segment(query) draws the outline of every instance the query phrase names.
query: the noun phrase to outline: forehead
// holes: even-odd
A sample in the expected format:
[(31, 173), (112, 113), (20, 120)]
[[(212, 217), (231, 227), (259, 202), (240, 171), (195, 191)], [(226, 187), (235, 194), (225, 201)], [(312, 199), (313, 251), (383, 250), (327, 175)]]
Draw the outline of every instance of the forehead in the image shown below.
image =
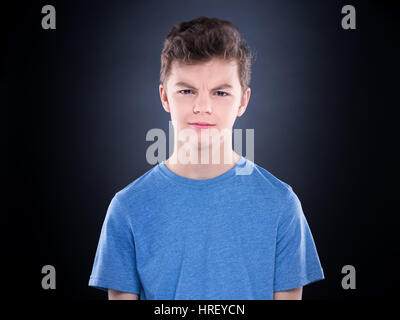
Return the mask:
[(173, 79), (174, 81), (187, 80), (195, 81), (198, 80), (203, 80), (207, 79), (214, 82), (227, 81), (236, 82), (239, 80), (238, 75), (238, 63), (234, 60), (227, 60), (216, 58), (210, 60), (205, 62), (200, 62), (193, 64), (186, 64), (180, 61), (175, 60), (171, 64), (170, 75), (170, 79)]

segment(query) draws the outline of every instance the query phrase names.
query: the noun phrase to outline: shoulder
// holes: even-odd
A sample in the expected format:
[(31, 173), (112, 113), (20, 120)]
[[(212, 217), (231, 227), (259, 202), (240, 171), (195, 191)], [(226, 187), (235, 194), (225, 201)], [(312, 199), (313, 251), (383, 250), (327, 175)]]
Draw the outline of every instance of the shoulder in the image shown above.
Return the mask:
[(134, 206), (142, 205), (153, 198), (155, 193), (162, 188), (164, 188), (163, 180), (159, 178), (158, 169), (158, 165), (157, 165), (145, 172), (115, 193), (114, 198), (118, 199), (118, 201), (122, 206), (130, 208)]
[(283, 200), (289, 197), (294, 193), (291, 185), (281, 179), (270, 171), (259, 165), (249, 160), (247, 160), (253, 168), (251, 176), (257, 183), (262, 185), (263, 189), (267, 189), (271, 191), (276, 197)]
[(293, 213), (293, 209), (297, 209), (301, 208), (299, 200), (295, 192), (290, 184), (284, 181), (276, 175), (272, 173), (268, 170), (261, 166), (253, 163), (254, 165), (252, 176), (257, 186), (261, 190), (265, 190), (267, 197), (274, 200), (274, 202), (279, 210), (279, 215), (283, 215)]

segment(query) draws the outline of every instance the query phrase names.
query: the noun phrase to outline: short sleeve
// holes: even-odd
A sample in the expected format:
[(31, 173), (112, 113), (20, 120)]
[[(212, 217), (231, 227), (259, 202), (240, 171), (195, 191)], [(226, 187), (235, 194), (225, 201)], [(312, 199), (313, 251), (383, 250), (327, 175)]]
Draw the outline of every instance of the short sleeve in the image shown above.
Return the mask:
[(91, 275), (89, 281), (89, 285), (105, 291), (112, 289), (135, 294), (139, 294), (140, 287), (140, 283), (136, 266), (136, 259), (134, 238), (131, 226), (128, 217), (128, 212), (119, 199), (116, 194), (109, 205), (102, 227)]
[(289, 186), (289, 194), (285, 199), (281, 208), (281, 213), (278, 225), (276, 248), (275, 265), (274, 292), (283, 291), (300, 287), (316, 281), (324, 279), (324, 274), (320, 262), (312, 234), (305, 216), (304, 215), (300, 201), (294, 192)]

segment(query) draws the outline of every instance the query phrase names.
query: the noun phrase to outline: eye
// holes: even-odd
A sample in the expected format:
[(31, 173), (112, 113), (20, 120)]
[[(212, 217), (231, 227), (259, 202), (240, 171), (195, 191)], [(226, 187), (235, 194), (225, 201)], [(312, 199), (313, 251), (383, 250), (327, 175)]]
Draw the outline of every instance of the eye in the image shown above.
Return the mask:
[(183, 89), (185, 90), (181, 90), (178, 92), (184, 95), (186, 95), (190, 93), (191, 92), (193, 91), (189, 89)]
[(221, 91), (217, 91), (217, 95), (222, 97), (230, 95), (228, 93)]

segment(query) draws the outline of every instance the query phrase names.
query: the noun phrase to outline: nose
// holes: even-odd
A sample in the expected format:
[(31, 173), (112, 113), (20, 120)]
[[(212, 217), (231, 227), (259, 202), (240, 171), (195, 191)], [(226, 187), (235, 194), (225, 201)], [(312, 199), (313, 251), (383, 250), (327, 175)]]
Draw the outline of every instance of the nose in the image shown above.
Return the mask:
[(194, 102), (194, 105), (193, 112), (197, 114), (198, 113), (211, 113), (212, 111), (211, 101), (207, 93), (200, 93), (196, 98)]

